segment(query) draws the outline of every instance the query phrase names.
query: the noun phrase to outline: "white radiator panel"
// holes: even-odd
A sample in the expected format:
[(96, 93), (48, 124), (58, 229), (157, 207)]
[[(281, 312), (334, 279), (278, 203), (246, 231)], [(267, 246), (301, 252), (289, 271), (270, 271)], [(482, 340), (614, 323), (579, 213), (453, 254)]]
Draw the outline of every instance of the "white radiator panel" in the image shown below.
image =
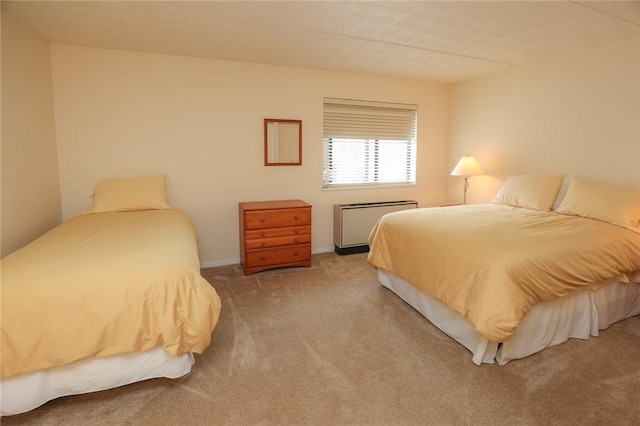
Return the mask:
[(371, 231), (379, 219), (386, 214), (402, 210), (417, 208), (418, 206), (417, 201), (393, 201), (391, 202), (366, 203), (334, 205), (334, 245), (338, 248), (344, 248), (362, 246), (368, 245), (368, 238)]

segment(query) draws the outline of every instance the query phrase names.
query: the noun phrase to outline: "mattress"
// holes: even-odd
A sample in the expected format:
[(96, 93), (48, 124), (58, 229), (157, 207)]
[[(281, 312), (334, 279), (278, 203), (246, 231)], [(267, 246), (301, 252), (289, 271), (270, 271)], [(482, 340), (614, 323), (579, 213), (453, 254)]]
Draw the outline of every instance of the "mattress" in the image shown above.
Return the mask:
[(640, 269), (640, 234), (612, 224), (581, 217), (493, 204), (407, 210), (388, 214), (381, 219), (371, 233), (368, 260), (372, 266), (393, 272), (470, 321), (478, 332), (489, 341), (504, 342), (513, 336), (524, 318), (536, 305), (577, 294), (587, 289), (594, 289), (607, 283), (628, 280), (629, 275)]

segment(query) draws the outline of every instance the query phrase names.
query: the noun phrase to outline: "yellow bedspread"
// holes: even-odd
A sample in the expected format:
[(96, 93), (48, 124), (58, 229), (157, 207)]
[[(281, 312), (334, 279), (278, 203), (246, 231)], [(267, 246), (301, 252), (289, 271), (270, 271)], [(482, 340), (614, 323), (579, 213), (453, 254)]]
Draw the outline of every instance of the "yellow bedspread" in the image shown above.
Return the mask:
[(471, 321), (481, 335), (493, 342), (506, 341), (513, 335), (519, 323), (535, 304), (566, 296), (586, 288), (617, 279), (624, 279), (634, 271), (640, 270), (640, 235), (620, 227), (591, 219), (499, 205), (468, 205), (462, 206), (409, 210), (393, 213), (383, 217), (373, 230), (369, 240), (371, 250), (367, 259), (374, 266), (388, 270), (412, 283), (422, 291), (442, 302)]
[(217, 293), (200, 274), (195, 228), (187, 214), (179, 210), (151, 210), (147, 211), (91, 214), (75, 217), (0, 261), (2, 293), (1, 336), (2, 378), (70, 363), (92, 357), (101, 357), (163, 346), (168, 352), (178, 355), (189, 351), (200, 353), (210, 344), (212, 332), (218, 320), (221, 306)]

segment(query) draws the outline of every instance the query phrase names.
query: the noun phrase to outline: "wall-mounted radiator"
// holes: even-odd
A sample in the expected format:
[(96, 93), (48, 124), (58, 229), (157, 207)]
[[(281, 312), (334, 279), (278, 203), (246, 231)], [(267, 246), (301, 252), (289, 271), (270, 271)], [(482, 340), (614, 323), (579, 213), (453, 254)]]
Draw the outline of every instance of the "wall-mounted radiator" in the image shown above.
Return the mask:
[(419, 204), (415, 201), (406, 201), (399, 201), (349, 204), (334, 205), (333, 228), (333, 237), (335, 248), (335, 252), (339, 254), (348, 254), (365, 252), (369, 250), (368, 241), (369, 234), (379, 219), (385, 214), (397, 211), (417, 208)]

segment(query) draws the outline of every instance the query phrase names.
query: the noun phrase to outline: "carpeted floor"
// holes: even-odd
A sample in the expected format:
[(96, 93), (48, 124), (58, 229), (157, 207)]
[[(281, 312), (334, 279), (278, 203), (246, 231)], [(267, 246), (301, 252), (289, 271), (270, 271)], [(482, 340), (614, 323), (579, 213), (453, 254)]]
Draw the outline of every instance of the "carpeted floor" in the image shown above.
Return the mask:
[(615, 325), (588, 341), (574, 340), (504, 366), (471, 364), (471, 353), (438, 330), (406, 304), (377, 283), (375, 272), (366, 262), (366, 254), (343, 256), (327, 253), (314, 256), (312, 268), (296, 268), (265, 272), (246, 278), (238, 265), (204, 269), (203, 274), (219, 292), (223, 303), (222, 317), (213, 335), (213, 344), (196, 361), (192, 374), (177, 380), (157, 379), (92, 394), (60, 398), (26, 414), (1, 419), (3, 424), (83, 425), (87, 424), (168, 425), (369, 425), (640, 425), (640, 315)]

